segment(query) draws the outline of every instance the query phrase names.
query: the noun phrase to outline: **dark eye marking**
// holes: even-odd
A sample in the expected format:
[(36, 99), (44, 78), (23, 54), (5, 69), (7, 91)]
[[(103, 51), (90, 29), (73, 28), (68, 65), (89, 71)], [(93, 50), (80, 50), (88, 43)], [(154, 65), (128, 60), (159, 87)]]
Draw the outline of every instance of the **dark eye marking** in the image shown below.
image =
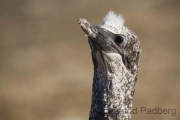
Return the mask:
[(124, 40), (125, 39), (121, 36), (116, 36), (114, 40), (116, 44), (121, 44)]

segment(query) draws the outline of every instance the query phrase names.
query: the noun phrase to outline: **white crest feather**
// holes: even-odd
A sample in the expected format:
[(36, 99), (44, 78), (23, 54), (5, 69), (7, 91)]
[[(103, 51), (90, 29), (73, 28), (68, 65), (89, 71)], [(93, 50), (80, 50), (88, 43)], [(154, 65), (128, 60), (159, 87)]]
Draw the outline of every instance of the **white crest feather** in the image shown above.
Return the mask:
[(123, 26), (124, 24), (124, 18), (120, 15), (117, 14), (113, 11), (109, 11), (106, 16), (103, 20), (103, 24), (113, 23), (118, 25), (119, 26)]
[(124, 26), (124, 21), (125, 21), (123, 17), (119, 14), (117, 14), (113, 11), (109, 11), (106, 16), (103, 20), (102, 25), (99, 26), (103, 28), (104, 28), (116, 34), (118, 34), (122, 32), (122, 28), (123, 30), (124, 28), (123, 24)]

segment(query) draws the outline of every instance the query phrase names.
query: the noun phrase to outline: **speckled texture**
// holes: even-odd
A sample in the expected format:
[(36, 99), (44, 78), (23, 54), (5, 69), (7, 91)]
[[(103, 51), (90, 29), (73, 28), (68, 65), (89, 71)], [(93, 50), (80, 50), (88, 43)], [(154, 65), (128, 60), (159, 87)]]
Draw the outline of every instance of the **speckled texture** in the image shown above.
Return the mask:
[(118, 54), (114, 53), (107, 53), (103, 52), (104, 56), (106, 56), (104, 60), (106, 64), (103, 64), (101, 57), (99, 53), (92, 53), (96, 57), (97, 63), (93, 64), (98, 64), (96, 68), (95, 66), (94, 72), (93, 87), (92, 102), (90, 114), (90, 120), (106, 120), (104, 119), (111, 120), (130, 120), (131, 116), (130, 112), (131, 112), (132, 107), (133, 97), (135, 90), (135, 86), (137, 78), (137, 74), (138, 70), (140, 53), (139, 44), (138, 40), (136, 36), (129, 35), (128, 42), (125, 48), (126, 53), (125, 57), (127, 64), (128, 65), (123, 64), (122, 56)]
[[(103, 120), (106, 118), (109, 120), (123, 120), (126, 118), (130, 118), (130, 114), (132, 106), (132, 100), (133, 98), (136, 81), (135, 82), (136, 75), (132, 75), (126, 68), (122, 63), (122, 59), (120, 55), (112, 53), (106, 54), (106, 55), (111, 58), (112, 61), (106, 59), (106, 67), (100, 66), (97, 67), (94, 72), (93, 89), (92, 103), (90, 115), (90, 119), (95, 120)], [(105, 69), (107, 68), (105, 67), (109, 68), (109, 70)]]
[[(137, 81), (137, 77), (141, 50), (140, 49), (140, 44), (139, 40), (136, 35), (125, 26), (118, 26), (116, 29), (116, 26), (95, 26), (90, 23), (84, 19), (80, 19), (79, 23), (82, 28), (87, 35), (89, 39), (88, 40), (91, 48), (92, 54), (92, 58), (94, 65), (94, 73), (92, 93), (92, 100), (89, 120), (131, 120), (131, 114), (133, 98), (135, 90), (135, 86)], [(123, 43), (115, 43), (115, 38), (119, 35), (123, 37)], [(108, 28), (110, 27), (115, 27), (115, 29)]]

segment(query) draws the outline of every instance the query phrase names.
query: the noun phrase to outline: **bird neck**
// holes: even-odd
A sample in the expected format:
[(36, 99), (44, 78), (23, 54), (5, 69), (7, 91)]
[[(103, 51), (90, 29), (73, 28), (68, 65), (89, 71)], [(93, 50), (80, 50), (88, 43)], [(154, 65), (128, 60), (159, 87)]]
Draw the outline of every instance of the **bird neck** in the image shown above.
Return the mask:
[(89, 120), (130, 120), (131, 118), (131, 114), (133, 98), (135, 87), (136, 79), (136, 75), (132, 75), (126, 68), (122, 63), (122, 61), (121, 57), (116, 56), (112, 57), (111, 55), (112, 60), (111, 61), (105, 60), (105, 66), (99, 65), (94, 68), (94, 73), (92, 93), (92, 100), (90, 114)]

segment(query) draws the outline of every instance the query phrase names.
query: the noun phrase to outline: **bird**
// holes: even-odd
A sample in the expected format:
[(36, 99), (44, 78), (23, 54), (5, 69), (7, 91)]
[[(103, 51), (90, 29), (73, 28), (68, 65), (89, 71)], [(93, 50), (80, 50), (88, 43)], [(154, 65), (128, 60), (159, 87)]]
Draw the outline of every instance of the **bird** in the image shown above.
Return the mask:
[(140, 43), (139, 39), (136, 34), (129, 29), (129, 28), (124, 25), (125, 21), (121, 14), (117, 14), (113, 11), (109, 11), (106, 16), (105, 16), (101, 25), (95, 25), (83, 18), (79, 18), (79, 24), (82, 29), (87, 37), (89, 45), (90, 45), (92, 60), (94, 67), (94, 74), (93, 78), (92, 89), (91, 106), (89, 114), (89, 120), (131, 120), (131, 117), (133, 98), (135, 92), (135, 88), (137, 81), (138, 72), (140, 60), (141, 52)]

